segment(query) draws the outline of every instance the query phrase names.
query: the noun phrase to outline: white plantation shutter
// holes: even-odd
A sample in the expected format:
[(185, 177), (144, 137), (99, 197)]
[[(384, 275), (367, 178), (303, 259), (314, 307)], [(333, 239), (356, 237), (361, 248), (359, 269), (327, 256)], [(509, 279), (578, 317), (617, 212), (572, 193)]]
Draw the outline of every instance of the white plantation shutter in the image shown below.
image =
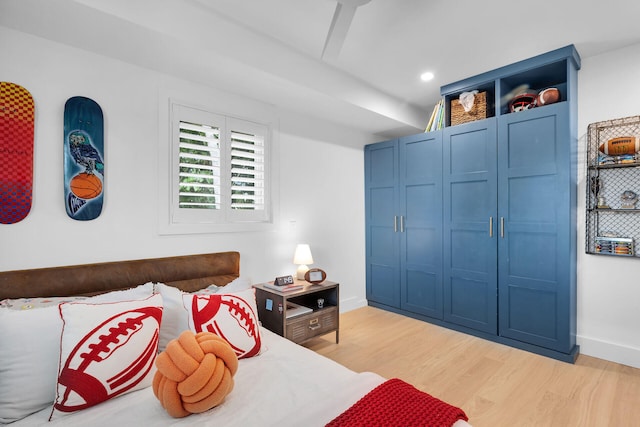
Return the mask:
[(251, 216), (255, 221), (264, 217), (266, 199), (265, 188), (266, 177), (265, 164), (266, 151), (265, 142), (267, 131), (266, 126), (236, 119), (227, 119), (227, 126), (229, 130), (230, 152), (230, 187), (232, 217), (239, 219), (246, 219)]
[(179, 105), (174, 105), (172, 119), (174, 148), (172, 221), (176, 223), (266, 222), (270, 219), (269, 212), (267, 159), (269, 131), (268, 126), (234, 118), (226, 117)]
[(221, 166), (220, 129), (216, 127), (180, 121), (179, 126), (179, 208), (208, 209), (221, 209)]

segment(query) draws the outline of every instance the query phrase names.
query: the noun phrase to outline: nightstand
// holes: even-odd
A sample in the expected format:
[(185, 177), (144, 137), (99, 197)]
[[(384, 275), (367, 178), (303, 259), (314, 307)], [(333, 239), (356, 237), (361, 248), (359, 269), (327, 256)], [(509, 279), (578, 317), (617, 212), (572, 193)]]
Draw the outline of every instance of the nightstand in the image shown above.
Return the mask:
[[(339, 343), (339, 284), (331, 281), (325, 281), (320, 284), (310, 284), (306, 282), (296, 280), (295, 284), (304, 284), (303, 288), (298, 290), (283, 292), (266, 287), (262, 284), (254, 284), (259, 319), (266, 328), (281, 336), (299, 344), (311, 339), (335, 331), (336, 343)], [(318, 300), (323, 300), (322, 308), (318, 305)]]

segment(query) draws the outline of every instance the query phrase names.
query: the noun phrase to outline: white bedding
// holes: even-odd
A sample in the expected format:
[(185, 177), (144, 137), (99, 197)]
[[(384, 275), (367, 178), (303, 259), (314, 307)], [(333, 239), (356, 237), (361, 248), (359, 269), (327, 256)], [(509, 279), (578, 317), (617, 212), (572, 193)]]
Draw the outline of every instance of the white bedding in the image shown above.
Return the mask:
[[(236, 426), (248, 427), (261, 426), (297, 427), (302, 426), (323, 426), (348, 408), (373, 388), (386, 379), (374, 373), (356, 373), (330, 360), (280, 337), (262, 327), (261, 333), (268, 350), (256, 357), (240, 360), (238, 371), (234, 377), (235, 387), (222, 404), (202, 414), (196, 414), (180, 419), (171, 418), (160, 405), (150, 387), (121, 396), (88, 409), (48, 422), (50, 409), (46, 409), (12, 424), (16, 427), (45, 425), (54, 427), (60, 425), (72, 427), (101, 426), (184, 426), (189, 425), (225, 427)], [(470, 426), (462, 421), (458, 421), (454, 427)]]

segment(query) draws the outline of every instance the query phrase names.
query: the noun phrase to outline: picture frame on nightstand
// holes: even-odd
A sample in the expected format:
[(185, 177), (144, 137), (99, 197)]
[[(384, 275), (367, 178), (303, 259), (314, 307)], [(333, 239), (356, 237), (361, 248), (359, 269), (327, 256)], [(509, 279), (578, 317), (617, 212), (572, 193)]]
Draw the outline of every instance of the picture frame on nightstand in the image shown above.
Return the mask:
[(304, 276), (305, 281), (306, 281), (313, 284), (317, 284), (321, 283), (325, 281), (327, 276), (325, 272), (321, 269), (317, 268), (312, 268), (307, 271)]

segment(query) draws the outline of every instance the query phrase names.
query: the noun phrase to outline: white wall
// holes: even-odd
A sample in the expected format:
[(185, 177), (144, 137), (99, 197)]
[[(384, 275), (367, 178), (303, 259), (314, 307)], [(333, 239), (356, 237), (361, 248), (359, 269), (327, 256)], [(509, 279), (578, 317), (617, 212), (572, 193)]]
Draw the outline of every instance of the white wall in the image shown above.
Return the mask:
[(590, 123), (622, 117), (640, 115), (640, 44), (583, 60), (579, 74), (578, 125), (579, 145), (578, 256), (578, 340), (582, 353), (622, 363), (640, 368), (640, 279), (640, 260), (584, 254), (585, 240), (585, 159), (587, 127)]
[[(316, 266), (323, 268), (330, 279), (340, 282), (344, 310), (365, 304), (364, 246), (363, 163), (362, 145), (376, 140), (373, 136), (281, 111), (274, 111), (279, 120), (280, 205), (278, 218), (273, 231), (167, 236), (158, 234), (158, 201), (159, 95), (165, 87), (194, 89), (192, 83), (87, 52), (0, 27), (0, 79), (22, 85), (33, 94), (36, 107), (34, 180), (33, 203), (30, 214), (20, 223), (0, 226), (0, 270), (8, 270), (232, 250), (241, 252), (241, 274), (256, 282), (269, 280), (278, 275), (294, 273), (296, 266), (291, 263), (296, 242), (308, 242), (311, 246)], [(83, 222), (70, 219), (66, 214), (63, 197), (63, 114), (65, 100), (76, 95), (91, 97), (101, 105), (105, 118), (105, 195), (103, 212), (97, 220)], [(221, 94), (223, 88), (200, 87), (201, 91), (214, 97)], [(261, 104), (253, 100), (239, 99), (251, 105)]]

